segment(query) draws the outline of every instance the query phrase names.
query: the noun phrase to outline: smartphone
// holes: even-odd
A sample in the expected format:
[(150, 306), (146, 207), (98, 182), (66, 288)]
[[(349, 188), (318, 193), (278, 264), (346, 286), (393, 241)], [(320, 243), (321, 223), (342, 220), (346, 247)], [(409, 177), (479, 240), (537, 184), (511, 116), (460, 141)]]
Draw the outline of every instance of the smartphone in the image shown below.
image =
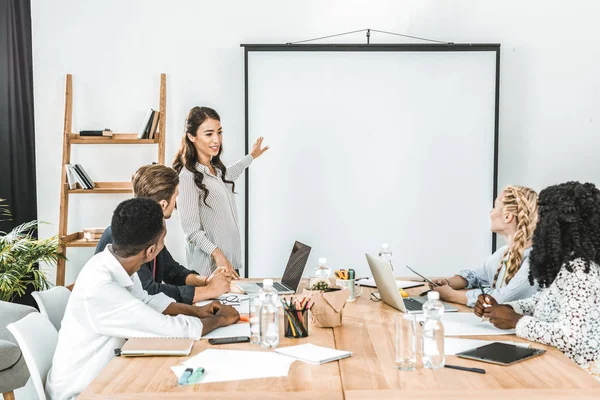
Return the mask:
[(208, 342), (212, 345), (230, 344), (235, 343), (242, 343), (249, 342), (250, 338), (247, 336), (241, 336), (239, 337), (217, 338), (209, 339)]

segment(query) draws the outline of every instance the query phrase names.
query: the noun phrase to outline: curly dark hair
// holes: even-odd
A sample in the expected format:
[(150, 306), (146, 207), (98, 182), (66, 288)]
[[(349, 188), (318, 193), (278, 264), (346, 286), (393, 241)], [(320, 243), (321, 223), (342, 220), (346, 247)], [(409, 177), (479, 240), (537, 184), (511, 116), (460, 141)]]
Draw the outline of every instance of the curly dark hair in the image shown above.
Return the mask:
[(122, 202), (118, 205), (113, 214), (111, 222), (113, 252), (120, 257), (130, 257), (138, 254), (157, 242), (164, 229), (163, 214), (161, 206), (155, 200), (148, 198), (134, 198)]
[(581, 257), (585, 266), (584, 272), (588, 273), (590, 269), (590, 263), (600, 264), (600, 191), (591, 183), (568, 182), (562, 184), (551, 186), (541, 191), (539, 198), (539, 220), (533, 236), (533, 247), (530, 258), (530, 266), (529, 281), (533, 285), (536, 280), (541, 288), (550, 286), (564, 265), (568, 272), (574, 272), (568, 262)]
[[(184, 167), (194, 174), (194, 181), (196, 185), (203, 193), (203, 202), (210, 207), (206, 201), (209, 194), (209, 190), (203, 182), (204, 175), (195, 168), (198, 161), (198, 157), (193, 143), (186, 134), (196, 137), (198, 129), (207, 119), (211, 119), (221, 121), (219, 114), (214, 109), (207, 107), (200, 107), (196, 106), (190, 110), (185, 122), (185, 132), (179, 149), (173, 160), (173, 168), (179, 174)], [(221, 144), (218, 154), (211, 159), (211, 164), (220, 171), (223, 182), (231, 185), (232, 191), (235, 194), (235, 182), (226, 179), (226, 167), (220, 158), (223, 152), (223, 147)]]

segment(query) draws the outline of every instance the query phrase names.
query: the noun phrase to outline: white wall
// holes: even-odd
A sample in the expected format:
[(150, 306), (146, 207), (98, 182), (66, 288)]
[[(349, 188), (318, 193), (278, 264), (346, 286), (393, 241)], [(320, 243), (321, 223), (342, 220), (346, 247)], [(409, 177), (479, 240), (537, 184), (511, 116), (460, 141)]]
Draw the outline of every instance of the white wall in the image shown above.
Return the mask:
[[(41, 235), (47, 236), (57, 232), (65, 73), (74, 75), (74, 129), (106, 127), (122, 131), (135, 131), (148, 107), (157, 106), (158, 76), (162, 71), (168, 74), (167, 127), (167, 160), (171, 159), (177, 148), (185, 115), (192, 106), (202, 104), (216, 108), (224, 119), (226, 160), (233, 161), (244, 153), (243, 53), (239, 43), (282, 43), (364, 28), (370, 28), (456, 42), (502, 43), (500, 121), (500, 185), (518, 183), (540, 189), (547, 185), (570, 179), (598, 181), (600, 164), (595, 162), (600, 136), (596, 134), (600, 117), (600, 79), (597, 65), (600, 60), (600, 48), (597, 44), (600, 5), (595, 1), (441, 1), (323, 0), (292, 1), (272, 0), (255, 1), (65, 0), (32, 0), (32, 9), (39, 218), (55, 225), (41, 228)], [(76, 149), (74, 160), (85, 164), (94, 178), (100, 180), (127, 180), (138, 165), (152, 160), (154, 149), (131, 153), (132, 146), (118, 149), (111, 146), (105, 150)], [(72, 196), (70, 231), (83, 227), (108, 225), (112, 209), (122, 197)], [(168, 246), (177, 259), (184, 261), (181, 232), (176, 219), (169, 222)], [(77, 270), (91, 253), (91, 249), (70, 249), (67, 282), (74, 281)], [(373, 33), (372, 42), (408, 42), (403, 39)], [(354, 35), (347, 38), (333, 38), (327, 42), (364, 42), (364, 36)], [(455, 189), (468, 200), (469, 187)], [(240, 195), (238, 205), (243, 220), (243, 201)], [(440, 228), (452, 235), (452, 226)]]

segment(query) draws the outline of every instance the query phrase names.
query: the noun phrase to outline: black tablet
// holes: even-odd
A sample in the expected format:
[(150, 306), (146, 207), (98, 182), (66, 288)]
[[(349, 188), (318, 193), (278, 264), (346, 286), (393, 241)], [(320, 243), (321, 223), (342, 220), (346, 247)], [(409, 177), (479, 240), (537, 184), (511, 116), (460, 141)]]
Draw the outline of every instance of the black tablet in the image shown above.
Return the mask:
[(470, 350), (455, 354), (460, 357), (486, 362), (503, 365), (510, 365), (545, 353), (545, 350), (541, 349), (523, 347), (515, 345), (497, 342), (496, 342)]

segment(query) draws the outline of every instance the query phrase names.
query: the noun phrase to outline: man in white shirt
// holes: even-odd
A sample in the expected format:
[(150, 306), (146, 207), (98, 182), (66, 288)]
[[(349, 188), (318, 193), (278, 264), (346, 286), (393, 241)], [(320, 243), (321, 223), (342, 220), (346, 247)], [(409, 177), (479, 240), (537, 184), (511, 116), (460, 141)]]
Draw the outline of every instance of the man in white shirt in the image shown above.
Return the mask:
[(176, 302), (162, 293), (151, 296), (143, 289), (136, 273), (142, 265), (155, 257), (164, 247), (165, 229), (162, 210), (159, 204), (149, 198), (135, 198), (122, 202), (116, 209), (111, 220), (113, 244), (90, 259), (80, 272), (66, 308), (51, 369), (47, 380), (46, 391), (50, 399), (70, 399), (82, 392), (109, 362), (114, 356), (114, 349), (122, 347), (127, 337), (181, 337), (197, 339), (216, 328), (236, 323), (240, 316), (234, 308), (215, 302), (203, 307), (197, 307)]

